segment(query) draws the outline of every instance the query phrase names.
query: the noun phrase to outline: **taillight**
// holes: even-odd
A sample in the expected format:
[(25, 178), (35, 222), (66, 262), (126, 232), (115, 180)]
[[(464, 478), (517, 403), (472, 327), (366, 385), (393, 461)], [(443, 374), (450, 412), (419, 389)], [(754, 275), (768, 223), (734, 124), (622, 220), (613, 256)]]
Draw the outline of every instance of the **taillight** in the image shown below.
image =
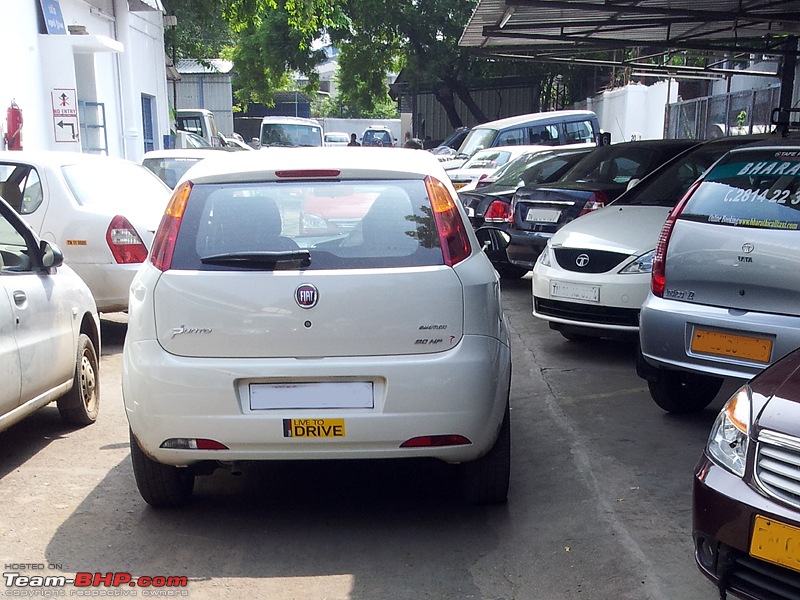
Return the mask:
[(445, 265), (454, 266), (469, 256), (471, 252), (471, 246), (465, 225), (458, 212), (457, 207), (449, 191), (441, 181), (429, 176), (424, 180), (434, 213), (434, 217), (441, 242)]
[(150, 262), (159, 270), (165, 271), (170, 269), (176, 241), (185, 209), (192, 187), (192, 183), (188, 181), (179, 186), (174, 192), (164, 214), (154, 239), (150, 258)]
[(484, 217), (484, 221), (494, 223), (505, 223), (511, 221), (511, 212), (509, 203), (496, 200), (487, 208)]
[(107, 243), (117, 263), (122, 264), (142, 263), (147, 257), (147, 249), (145, 245), (137, 232), (130, 222), (123, 216), (117, 215), (112, 220), (107, 230), (106, 237)]
[(582, 216), (589, 213), (604, 207), (608, 200), (607, 196), (601, 191), (595, 191), (585, 203), (581, 211), (578, 216)]
[(651, 288), (653, 295), (663, 298), (665, 287), (665, 259), (668, 245), (676, 220), (683, 210), (689, 198), (701, 183), (696, 181), (689, 189), (681, 200), (670, 212), (660, 232), (652, 263)]

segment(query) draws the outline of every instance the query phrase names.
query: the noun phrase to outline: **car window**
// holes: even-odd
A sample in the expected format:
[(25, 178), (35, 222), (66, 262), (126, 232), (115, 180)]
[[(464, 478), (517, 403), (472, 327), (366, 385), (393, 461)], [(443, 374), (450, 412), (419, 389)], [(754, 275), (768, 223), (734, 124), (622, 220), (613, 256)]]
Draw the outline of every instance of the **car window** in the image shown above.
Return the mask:
[(32, 263), (29, 257), (26, 240), (10, 221), (0, 212), (0, 273), (5, 272), (12, 272), (27, 271), (32, 269)]
[(651, 148), (631, 145), (623, 148), (611, 146), (600, 148), (589, 154), (585, 159), (580, 161), (564, 178), (570, 181), (626, 184), (630, 179), (642, 177), (659, 153)]
[(169, 195), (169, 189), (146, 168), (137, 164), (110, 160), (101, 162), (89, 161), (66, 165), (61, 168), (64, 178), (76, 201), (83, 206), (125, 207), (134, 206), (148, 206), (165, 208)]
[(692, 196), (681, 214), (683, 218), (730, 226), (791, 230), (797, 230), (800, 226), (800, 151), (782, 151), (760, 149), (730, 153), (715, 166)]
[(35, 168), (29, 165), (10, 163), (0, 165), (0, 194), (18, 214), (31, 214), (42, 203), (43, 197), (39, 175)]
[(443, 257), (431, 206), (424, 182), (419, 181), (371, 181), (233, 184), (197, 184), (193, 187), (181, 225), (172, 262), (172, 269), (209, 270), (232, 267), (202, 262), (204, 258), (221, 255), (287, 253), (308, 249), (312, 269), (428, 266), (443, 264)]
[(525, 128), (519, 128), (501, 132), (497, 139), (497, 146), (522, 145), (526, 143), (525, 136)]
[(476, 152), (482, 149), (491, 147), (498, 134), (496, 129), (478, 127), (471, 130), (458, 150), (458, 154), (468, 157), (473, 155)]
[(481, 152), (476, 154), (463, 165), (462, 169), (494, 169), (505, 164), (511, 155), (508, 151), (502, 150), (490, 150), (492, 151)]
[(322, 146), (322, 141), (321, 129), (318, 126), (290, 123), (263, 123), (261, 126), (261, 146)]
[(566, 122), (564, 125), (566, 139), (566, 143), (570, 144), (575, 143), (580, 143), (595, 142), (595, 134), (593, 130), (591, 121), (579, 121), (577, 122)]
[(159, 158), (145, 158), (141, 163), (152, 172), (171, 188), (174, 188), (179, 180), (186, 172), (190, 168), (202, 159), (198, 157), (163, 157)]

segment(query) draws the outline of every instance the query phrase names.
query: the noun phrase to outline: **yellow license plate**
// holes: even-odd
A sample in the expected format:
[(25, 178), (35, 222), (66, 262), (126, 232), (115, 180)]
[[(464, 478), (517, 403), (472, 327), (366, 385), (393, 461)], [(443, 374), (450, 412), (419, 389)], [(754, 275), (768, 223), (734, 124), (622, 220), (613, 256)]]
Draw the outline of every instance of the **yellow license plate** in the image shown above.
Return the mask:
[(756, 515), (750, 548), (750, 555), (764, 560), (800, 572), (800, 528), (787, 525), (765, 517)]
[(299, 438), (345, 438), (345, 426), (344, 419), (283, 419), (283, 429), (284, 437)]
[(701, 329), (695, 329), (691, 344), (692, 351), (719, 356), (751, 360), (767, 364), (771, 356), (772, 340), (767, 338), (732, 334)]

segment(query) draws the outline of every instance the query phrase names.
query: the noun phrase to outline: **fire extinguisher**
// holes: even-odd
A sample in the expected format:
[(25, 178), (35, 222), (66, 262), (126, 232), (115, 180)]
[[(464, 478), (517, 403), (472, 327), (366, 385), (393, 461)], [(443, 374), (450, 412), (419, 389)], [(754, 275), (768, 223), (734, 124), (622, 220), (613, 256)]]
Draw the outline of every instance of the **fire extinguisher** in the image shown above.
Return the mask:
[(8, 150), (22, 150), (22, 130), (23, 122), (22, 111), (12, 98), (11, 106), (7, 109), (6, 140)]

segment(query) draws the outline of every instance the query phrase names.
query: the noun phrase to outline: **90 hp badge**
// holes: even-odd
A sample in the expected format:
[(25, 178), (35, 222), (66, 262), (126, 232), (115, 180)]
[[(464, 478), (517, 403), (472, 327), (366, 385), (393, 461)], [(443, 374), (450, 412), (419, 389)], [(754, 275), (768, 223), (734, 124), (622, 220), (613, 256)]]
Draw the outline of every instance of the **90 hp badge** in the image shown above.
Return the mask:
[(301, 308), (308, 309), (313, 308), (318, 303), (319, 295), (317, 288), (311, 284), (302, 284), (295, 289), (295, 299), (297, 303)]

